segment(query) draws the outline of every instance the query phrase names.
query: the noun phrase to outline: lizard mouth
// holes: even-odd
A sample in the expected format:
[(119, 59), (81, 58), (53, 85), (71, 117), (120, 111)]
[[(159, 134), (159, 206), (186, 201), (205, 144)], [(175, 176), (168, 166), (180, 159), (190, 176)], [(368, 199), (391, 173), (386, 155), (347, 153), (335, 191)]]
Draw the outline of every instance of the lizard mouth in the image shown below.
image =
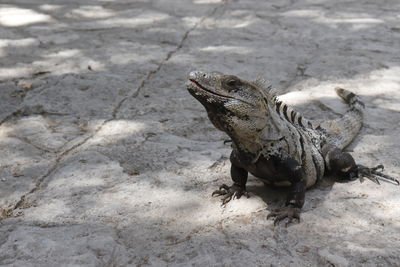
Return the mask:
[(190, 79), (188, 80), (198, 88), (202, 89), (202, 90), (207, 92), (213, 95), (215, 95), (219, 97), (231, 99), (238, 101), (239, 101), (248, 105), (253, 106), (252, 104), (246, 101), (230, 96), (217, 93), (201, 85), (200, 83), (193, 79)]
[(220, 94), (217, 93), (210, 90), (203, 86), (199, 83), (193, 79), (188, 79), (199, 88), (212, 94), (215, 95), (226, 98), (234, 98), (232, 97)]

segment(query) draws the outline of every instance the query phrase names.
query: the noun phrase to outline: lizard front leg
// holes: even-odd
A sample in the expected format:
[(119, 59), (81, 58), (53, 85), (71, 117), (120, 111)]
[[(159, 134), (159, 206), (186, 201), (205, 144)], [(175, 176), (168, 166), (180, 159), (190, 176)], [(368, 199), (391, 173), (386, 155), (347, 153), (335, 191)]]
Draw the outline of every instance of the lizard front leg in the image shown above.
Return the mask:
[(293, 221), (294, 218), (300, 221), (300, 213), (301, 209), (304, 204), (305, 200), (305, 196), (306, 184), (304, 178), (304, 172), (302, 167), (295, 159), (291, 158), (286, 158), (288, 159), (278, 161), (277, 166), (278, 171), (286, 174), (289, 179), (291, 183), (290, 191), (288, 195), (285, 207), (279, 208), (272, 211), (266, 218), (275, 217), (274, 224), (275, 226), (282, 220), (287, 219), (286, 226)]
[(235, 197), (239, 199), (242, 195), (247, 195), (245, 196), (249, 197), (247, 192), (246, 189), (246, 184), (248, 176), (248, 172), (231, 161), (232, 162), (231, 169), (230, 174), (231, 172), (231, 177), (234, 183), (230, 187), (225, 184), (222, 184), (219, 188), (219, 190), (213, 191), (212, 196), (216, 195), (218, 196), (223, 195), (222, 201), (222, 205), (224, 205), (229, 202), (232, 198), (236, 198)]

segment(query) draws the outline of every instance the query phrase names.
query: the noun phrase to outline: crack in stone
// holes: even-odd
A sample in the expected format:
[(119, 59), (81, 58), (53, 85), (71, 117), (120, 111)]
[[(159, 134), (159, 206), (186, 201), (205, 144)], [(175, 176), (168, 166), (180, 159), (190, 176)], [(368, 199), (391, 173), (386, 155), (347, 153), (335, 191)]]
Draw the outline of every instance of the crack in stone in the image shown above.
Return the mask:
[[(1, 126), (6, 122), (14, 117), (17, 117), (26, 113), (27, 113), (27, 107), (25, 106), (20, 106), (18, 109), (9, 114), (0, 121), (0, 126)], [(15, 84), (15, 86), (19, 87), (17, 83), (18, 80), (39, 79), (41, 79), (37, 77), (39, 77), (46, 74), (51, 72), (44, 71), (43, 72), (39, 72), (35, 73), (28, 77), (13, 78), (9, 80), (0, 81), (0, 83), (3, 83), (11, 81)], [(32, 91), (36, 91), (38, 94), (42, 92), (45, 88), (40, 89), (42, 90), (37, 90), (38, 88), (34, 89), (31, 89), (26, 91), (20, 104), (22, 104), (23, 103), (25, 98), (26, 98), (27, 92)], [(55, 113), (43, 111), (38, 113), (32, 113), (35, 114), (56, 115), (67, 115), (69, 114)], [(56, 86), (59, 82), (58, 80)]]
[(0, 122), (0, 126), (4, 124), (3, 123), (7, 122), (9, 120), (14, 117), (19, 115), (21, 111), (22, 108), (19, 109), (13, 112), (8, 115), (2, 120)]
[(79, 142), (73, 146), (66, 150), (60, 153), (57, 157), (54, 164), (53, 165), (45, 174), (36, 181), (34, 188), (31, 189), (28, 193), (23, 195), (18, 202), (14, 205), (13, 210), (13, 211), (25, 205), (26, 199), (27, 196), (33, 194), (40, 189), (44, 180), (48, 177), (57, 169), (60, 162), (61, 162), (65, 155), (66, 155), (73, 150), (80, 146), (86, 142), (96, 134), (101, 128), (104, 124), (104, 123), (98, 127), (93, 134), (89, 135), (80, 142)]
[(116, 118), (116, 116), (120, 108), (124, 102), (130, 98), (136, 98), (144, 87), (146, 83), (150, 80), (152, 76), (157, 74), (159, 72), (166, 62), (170, 60), (172, 56), (180, 50), (183, 46), (190, 33), (194, 30), (202, 23), (203, 23), (206, 18), (214, 15), (219, 8), (224, 5), (225, 5), (226, 1), (223, 1), (223, 4), (219, 5), (220, 6), (215, 7), (209, 15), (204, 16), (189, 29), (185, 32), (181, 40), (175, 49), (172, 50), (168, 52), (164, 60), (159, 64), (155, 70), (150, 71), (147, 75), (142, 81), (135, 92), (131, 95), (123, 99), (117, 106), (113, 113), (113, 118)]
[(7, 135), (12, 138), (18, 139), (20, 141), (24, 143), (28, 144), (37, 149), (43, 152), (48, 153), (56, 153), (56, 151), (45, 148), (42, 147), (36, 144), (35, 144), (28, 139), (29, 138), (19, 136), (12, 134)]

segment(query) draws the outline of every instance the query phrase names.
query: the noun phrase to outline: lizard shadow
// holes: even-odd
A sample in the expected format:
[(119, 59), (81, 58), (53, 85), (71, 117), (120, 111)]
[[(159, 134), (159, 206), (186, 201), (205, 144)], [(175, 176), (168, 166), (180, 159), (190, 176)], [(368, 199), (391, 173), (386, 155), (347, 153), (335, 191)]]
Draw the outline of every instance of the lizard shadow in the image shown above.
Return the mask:
[[(303, 213), (314, 209), (321, 205), (326, 199), (335, 184), (347, 184), (364, 182), (364, 181), (357, 178), (349, 179), (343, 179), (334, 174), (328, 173), (315, 184), (306, 190), (305, 199), (305, 203), (302, 209)], [(250, 179), (246, 190), (252, 195), (260, 197), (267, 205), (266, 211), (272, 211), (285, 205), (286, 197), (290, 191), (290, 186), (274, 186), (258, 181), (254, 181), (258, 178)], [(385, 180), (378, 180), (382, 183), (387, 183), (395, 185), (397, 183)], [(370, 182), (372, 181), (365, 181)]]
[[(267, 205), (266, 210), (271, 211), (281, 207), (285, 206), (286, 198), (290, 191), (290, 186), (275, 186), (267, 184), (250, 178), (247, 186), (247, 190), (251, 195), (256, 196), (262, 199)], [(335, 183), (347, 183), (354, 182), (354, 180), (342, 180), (338, 177), (330, 174), (328, 174), (318, 181), (312, 186), (306, 190), (305, 203), (302, 209), (302, 212), (306, 212), (316, 208), (324, 202), (327, 196), (332, 189)]]

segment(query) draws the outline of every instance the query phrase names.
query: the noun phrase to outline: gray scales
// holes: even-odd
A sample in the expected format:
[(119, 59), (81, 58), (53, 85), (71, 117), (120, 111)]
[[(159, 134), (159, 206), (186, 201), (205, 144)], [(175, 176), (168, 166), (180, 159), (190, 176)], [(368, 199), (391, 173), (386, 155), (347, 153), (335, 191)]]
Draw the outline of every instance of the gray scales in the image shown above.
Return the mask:
[(279, 101), (275, 91), (262, 80), (252, 81), (246, 81), (232, 75), (227, 75), (217, 72), (206, 73), (199, 71), (191, 71), (187, 83), (187, 89), (205, 108), (209, 118), (215, 127), (229, 135), (232, 140), (231, 169), (232, 186), (221, 185), (218, 190), (214, 191), (212, 195), (222, 195), (222, 203), (225, 204), (235, 197), (239, 198), (243, 195), (249, 196), (246, 190), (248, 172), (267, 183), (276, 185), (287, 184), (290, 188), (285, 206), (271, 212), (268, 217), (275, 217), (274, 225), (287, 218), (286, 226), (295, 219), (300, 220), (300, 212), (305, 200), (305, 190), (317, 182), (325, 173), (330, 172), (343, 179), (367, 178), (379, 184), (379, 180), (384, 180), (399, 185), (399, 181), (378, 171), (383, 169), (382, 165), (371, 168), (356, 164), (352, 156), (343, 150), (355, 137), (362, 126), (364, 105), (357, 95), (345, 89), (336, 88), (336, 92), (351, 108), (339, 118), (319, 123), (313, 122), (307, 119), (287, 105)]

